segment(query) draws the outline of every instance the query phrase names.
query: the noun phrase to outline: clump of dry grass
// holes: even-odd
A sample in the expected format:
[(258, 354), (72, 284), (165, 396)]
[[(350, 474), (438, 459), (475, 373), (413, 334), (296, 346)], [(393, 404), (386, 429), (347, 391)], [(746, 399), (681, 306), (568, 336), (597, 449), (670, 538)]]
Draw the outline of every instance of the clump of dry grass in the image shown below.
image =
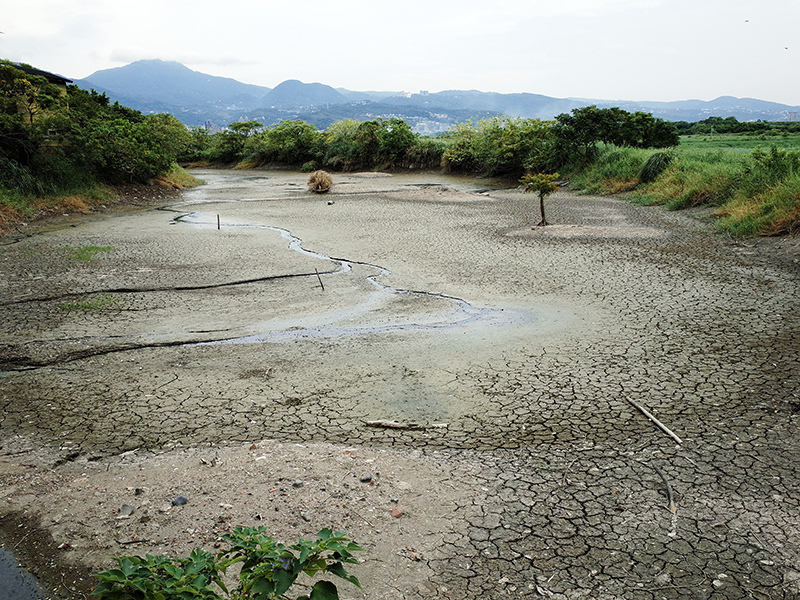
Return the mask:
[(325, 193), (329, 191), (333, 184), (333, 180), (330, 174), (325, 171), (317, 170), (310, 175), (308, 182), (308, 190), (315, 193)]

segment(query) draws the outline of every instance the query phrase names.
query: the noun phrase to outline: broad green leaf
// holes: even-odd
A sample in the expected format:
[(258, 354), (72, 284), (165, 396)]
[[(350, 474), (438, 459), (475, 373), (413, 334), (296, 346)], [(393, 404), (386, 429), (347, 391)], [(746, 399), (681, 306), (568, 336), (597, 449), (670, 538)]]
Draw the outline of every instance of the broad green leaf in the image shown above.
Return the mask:
[(279, 595), (284, 594), (292, 585), (296, 579), (297, 575), (285, 569), (278, 569), (273, 573), (273, 578), (275, 586), (275, 593)]
[(318, 581), (313, 587), (310, 596), (310, 600), (339, 600), (338, 592), (336, 586), (331, 582), (323, 580), (324, 581)]

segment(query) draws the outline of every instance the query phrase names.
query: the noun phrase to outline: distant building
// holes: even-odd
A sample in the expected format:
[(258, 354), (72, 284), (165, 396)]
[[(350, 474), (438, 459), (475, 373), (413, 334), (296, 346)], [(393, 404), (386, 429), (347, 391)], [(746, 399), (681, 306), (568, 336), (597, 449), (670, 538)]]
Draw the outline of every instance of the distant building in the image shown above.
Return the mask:
[(791, 111), (787, 113), (787, 115), (788, 121), (793, 122), (794, 122), (798, 121), (798, 112), (794, 111)]

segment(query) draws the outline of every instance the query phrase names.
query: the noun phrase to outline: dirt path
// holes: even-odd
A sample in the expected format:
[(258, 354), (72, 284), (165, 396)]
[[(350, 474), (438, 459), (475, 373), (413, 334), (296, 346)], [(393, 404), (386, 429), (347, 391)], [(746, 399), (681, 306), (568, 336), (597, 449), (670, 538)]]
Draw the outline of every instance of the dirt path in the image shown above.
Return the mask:
[[(365, 589), (341, 587), (347, 598), (791, 598), (800, 592), (797, 426), (800, 416), (797, 240), (733, 243), (702, 231), (702, 221), (613, 199), (558, 194), (550, 200), (547, 229), (532, 230), (534, 202), (516, 189), (486, 189), (486, 182), (438, 176), (339, 175), (333, 194), (307, 195), (302, 174), (259, 172), (202, 172), (209, 185), (183, 194), (184, 203), (161, 210), (119, 214), (5, 242), (0, 248), (0, 392), (2, 445), (0, 517), (8, 544), (30, 552), (32, 567), (67, 588), (87, 589), (86, 571), (109, 566), (109, 557), (125, 553), (185, 553), (196, 545), (212, 549), (220, 533), (235, 525), (264, 525), (283, 540), (309, 536), (327, 525), (345, 530), (366, 548), (363, 565), (354, 569)], [(644, 405), (684, 441), (678, 445), (627, 400)], [(381, 418), (419, 425), (401, 430), (367, 426)], [(73, 248), (100, 247), (91, 261), (75, 260)], [(184, 507), (170, 506), (177, 494), (190, 499)], [(123, 503), (135, 507), (130, 517), (118, 513)]]

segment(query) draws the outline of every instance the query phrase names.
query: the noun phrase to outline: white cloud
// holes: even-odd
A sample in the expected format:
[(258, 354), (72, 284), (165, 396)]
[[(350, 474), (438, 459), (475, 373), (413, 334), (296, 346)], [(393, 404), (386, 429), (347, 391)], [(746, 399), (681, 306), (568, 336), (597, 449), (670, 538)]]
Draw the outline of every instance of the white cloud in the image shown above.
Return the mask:
[(232, 0), (224, 4), (207, 0), (141, 0), (135, 4), (109, 0), (29, 0), (4, 7), (0, 22), (0, 56), (23, 61), (73, 77), (83, 77), (96, 70), (118, 66), (144, 58), (177, 60), (196, 70), (268, 86), (293, 78), (358, 89), (479, 89), (506, 92), (525, 91), (557, 96), (645, 99), (709, 98), (725, 94), (746, 95), (800, 105), (800, 80), (780, 76), (795, 69), (800, 46), (792, 48), (800, 7), (796, 0), (677, 0), (493, 0), (408, 0), (403, 4), (355, 0)]

